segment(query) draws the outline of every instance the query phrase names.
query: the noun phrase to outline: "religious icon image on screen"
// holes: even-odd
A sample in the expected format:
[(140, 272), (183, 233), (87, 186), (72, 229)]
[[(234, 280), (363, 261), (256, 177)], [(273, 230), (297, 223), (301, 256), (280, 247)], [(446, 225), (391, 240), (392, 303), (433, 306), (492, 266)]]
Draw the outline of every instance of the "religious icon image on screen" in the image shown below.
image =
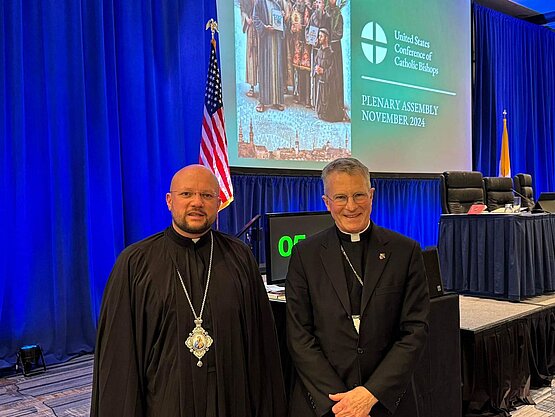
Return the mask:
[[(351, 157), (351, 54), (350, 1), (298, 0), (235, 0), (234, 5), (236, 103), (237, 133), (236, 140), (230, 140), (230, 158), (244, 159), (305, 162), (309, 163), (330, 161), (339, 157)], [(325, 46), (320, 43), (321, 33), (326, 33), (327, 38)]]

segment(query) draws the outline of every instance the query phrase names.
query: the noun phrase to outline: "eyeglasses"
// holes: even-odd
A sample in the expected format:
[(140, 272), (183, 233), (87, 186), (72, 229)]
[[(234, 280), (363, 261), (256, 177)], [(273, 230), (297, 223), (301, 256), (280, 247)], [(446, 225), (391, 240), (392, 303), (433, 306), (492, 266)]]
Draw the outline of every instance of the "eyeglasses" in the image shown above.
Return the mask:
[(326, 195), (327, 198), (332, 201), (335, 205), (339, 206), (343, 206), (347, 205), (349, 198), (353, 199), (354, 203), (358, 204), (362, 204), (367, 203), (370, 197), (368, 193), (359, 192), (350, 196), (343, 194), (338, 194), (331, 197)]
[(189, 200), (193, 199), (195, 195), (199, 195), (202, 201), (207, 202), (211, 202), (218, 198), (218, 195), (207, 192), (203, 192), (183, 191), (170, 191), (170, 193), (175, 193), (181, 198), (185, 200)]

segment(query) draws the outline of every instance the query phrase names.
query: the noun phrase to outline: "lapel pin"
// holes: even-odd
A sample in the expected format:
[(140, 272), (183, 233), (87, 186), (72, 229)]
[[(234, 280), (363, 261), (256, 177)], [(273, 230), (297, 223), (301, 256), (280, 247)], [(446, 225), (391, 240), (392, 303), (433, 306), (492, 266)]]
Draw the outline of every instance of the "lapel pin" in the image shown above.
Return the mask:
[(379, 258), (380, 260), (384, 260), (386, 258), (386, 254), (384, 253), (379, 253)]

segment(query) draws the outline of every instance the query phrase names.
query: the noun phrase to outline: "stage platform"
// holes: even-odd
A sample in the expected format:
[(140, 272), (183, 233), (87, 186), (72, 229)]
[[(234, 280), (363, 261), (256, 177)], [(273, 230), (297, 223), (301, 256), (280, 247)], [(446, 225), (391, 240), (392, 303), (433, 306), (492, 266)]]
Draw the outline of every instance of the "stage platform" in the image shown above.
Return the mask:
[[(460, 326), (461, 330), (474, 331), (482, 331), (512, 320), (515, 320), (541, 310), (544, 306), (538, 305), (533, 303), (515, 302), (497, 300), (460, 295), (459, 297), (460, 315)], [(554, 304), (555, 302), (555, 296), (552, 295)]]
[(530, 304), (545, 307), (555, 307), (555, 293), (549, 293), (551, 294), (546, 294), (526, 299), (521, 301), (521, 302), (525, 304)]
[[(460, 316), (463, 395), (463, 415), (468, 417), (481, 415), (505, 417), (511, 415), (515, 407), (534, 403), (532, 388), (540, 390), (551, 385), (552, 376), (555, 372), (555, 293), (530, 298), (517, 302), (504, 301), (466, 296), (459, 296)], [(529, 416), (545, 416), (545, 412), (555, 413), (555, 405), (551, 391), (547, 391), (548, 400), (542, 400), (543, 414), (518, 414)], [(539, 410), (536, 405), (531, 412)]]

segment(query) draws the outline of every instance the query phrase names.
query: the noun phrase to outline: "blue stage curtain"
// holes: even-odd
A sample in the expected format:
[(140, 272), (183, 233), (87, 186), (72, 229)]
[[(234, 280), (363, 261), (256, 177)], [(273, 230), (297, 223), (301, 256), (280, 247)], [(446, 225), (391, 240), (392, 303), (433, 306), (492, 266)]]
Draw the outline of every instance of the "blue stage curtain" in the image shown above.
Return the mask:
[[(324, 193), (321, 179), (316, 176), (299, 177), (271, 175), (266, 176), (252, 175), (232, 175), (235, 198), (234, 202), (219, 214), (219, 229), (225, 232), (235, 235), (254, 215), (275, 212), (321, 211), (326, 209), (321, 197)], [(373, 204), (372, 218), (377, 224), (402, 233), (420, 242), (423, 247), (437, 245), (438, 223), (441, 212), (439, 189), (439, 179), (416, 179), (372, 178), (372, 186), (376, 189)], [(265, 262), (263, 245), (260, 245), (260, 261)]]
[(143, 1), (74, 1), (60, 0), (38, 1), (9, 0), (0, 4), (0, 228), (2, 235), (0, 254), (0, 368), (13, 364), (18, 346), (38, 342), (46, 353), (47, 362), (58, 361), (94, 348), (96, 323), (102, 294), (108, 275), (117, 255), (125, 246), (167, 226), (169, 218), (164, 199), (172, 173), (182, 166), (197, 161), (210, 37), (204, 26), (208, 19), (216, 16), (216, 2), (191, 0)]
[[(317, 211), (327, 210), (322, 200), (323, 188), (321, 178), (317, 176), (298, 177), (294, 176), (266, 175), (232, 175), (232, 182), (234, 190), (234, 202), (219, 213), (218, 228), (222, 231), (234, 235), (241, 230), (246, 223), (258, 214), (277, 212)], [(258, 246), (253, 241), (249, 242), (260, 262), (265, 263), (263, 235), (260, 238)], [(264, 218), (261, 218), (255, 227), (263, 227)], [(247, 241), (244, 235), (243, 240)]]
[(473, 111), (473, 169), (480, 171), (486, 176), (498, 176), (503, 120), (503, 110), (507, 110), (507, 120), (512, 174), (529, 173), (533, 177), (535, 193), (555, 190), (555, 33), (545, 28), (487, 9), (474, 3), (475, 38), (475, 77)]
[(436, 245), (438, 238), (438, 224), (441, 213), (440, 184), (439, 178), (433, 179), (411, 179), (377, 178), (372, 180), (372, 185), (376, 188), (373, 205), (372, 218), (377, 224), (391, 229), (408, 236), (419, 242), (423, 248)]

